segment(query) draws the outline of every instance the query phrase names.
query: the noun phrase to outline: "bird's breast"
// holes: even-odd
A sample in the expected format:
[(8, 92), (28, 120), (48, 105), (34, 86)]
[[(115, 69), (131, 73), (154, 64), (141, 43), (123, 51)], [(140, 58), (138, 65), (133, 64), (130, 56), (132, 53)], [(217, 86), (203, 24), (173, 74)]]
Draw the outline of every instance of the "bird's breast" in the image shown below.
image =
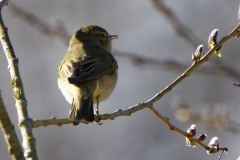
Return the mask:
[(101, 77), (97, 80), (97, 84), (96, 89), (94, 93), (94, 103), (97, 103), (97, 101), (103, 101), (107, 99), (110, 95), (114, 89), (116, 85), (117, 81), (117, 75), (118, 77), (117, 69), (115, 72), (109, 75), (106, 75)]

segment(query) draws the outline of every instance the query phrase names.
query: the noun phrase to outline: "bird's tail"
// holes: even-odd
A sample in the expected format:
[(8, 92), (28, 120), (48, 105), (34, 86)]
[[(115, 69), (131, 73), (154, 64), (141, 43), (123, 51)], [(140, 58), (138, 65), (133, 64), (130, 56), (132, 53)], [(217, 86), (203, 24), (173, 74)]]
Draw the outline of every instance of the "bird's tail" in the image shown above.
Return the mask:
[(72, 104), (69, 115), (69, 121), (73, 122), (73, 124), (77, 124), (79, 123), (78, 121), (82, 120), (82, 119), (89, 122), (93, 122), (94, 120), (93, 103), (93, 96), (90, 96), (86, 97), (78, 97), (74, 98)]

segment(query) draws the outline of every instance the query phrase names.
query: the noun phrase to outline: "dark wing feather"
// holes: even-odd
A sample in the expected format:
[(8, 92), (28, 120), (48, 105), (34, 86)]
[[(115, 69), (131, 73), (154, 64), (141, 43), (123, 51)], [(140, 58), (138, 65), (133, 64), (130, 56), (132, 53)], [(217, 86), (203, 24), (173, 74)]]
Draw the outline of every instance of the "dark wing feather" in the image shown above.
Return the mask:
[(100, 56), (95, 56), (87, 55), (81, 62), (77, 62), (77, 64), (75, 65), (71, 65), (73, 66), (72, 71), (73, 72), (72, 76), (68, 77), (68, 79), (69, 83), (73, 84), (83, 81), (95, 79), (105, 75), (110, 74), (115, 71), (118, 67), (117, 63), (113, 56), (109, 52), (105, 51), (104, 52), (106, 53)]

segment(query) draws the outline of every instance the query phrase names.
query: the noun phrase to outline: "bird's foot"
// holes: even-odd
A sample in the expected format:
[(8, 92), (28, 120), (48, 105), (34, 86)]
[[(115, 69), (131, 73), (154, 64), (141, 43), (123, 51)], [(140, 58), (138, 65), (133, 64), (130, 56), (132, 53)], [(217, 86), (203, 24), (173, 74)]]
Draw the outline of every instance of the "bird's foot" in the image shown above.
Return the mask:
[(79, 122), (74, 121), (73, 120), (72, 125), (75, 126), (79, 125)]
[(104, 124), (101, 122), (101, 117), (100, 117), (98, 108), (97, 107), (94, 111), (97, 117), (97, 121), (95, 122), (99, 125), (100, 125)]

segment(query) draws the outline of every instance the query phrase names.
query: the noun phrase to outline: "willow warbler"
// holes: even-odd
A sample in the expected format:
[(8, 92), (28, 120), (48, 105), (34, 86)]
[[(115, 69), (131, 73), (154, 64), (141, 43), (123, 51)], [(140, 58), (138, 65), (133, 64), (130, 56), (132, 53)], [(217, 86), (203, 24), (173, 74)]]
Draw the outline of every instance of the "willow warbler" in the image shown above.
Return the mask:
[(73, 35), (70, 41), (68, 51), (64, 58), (61, 62), (59, 68), (58, 81), (58, 85), (63, 94), (68, 102), (72, 105), (69, 114), (69, 119), (74, 125), (78, 124), (80, 120), (84, 120), (88, 122), (94, 122), (94, 117), (93, 104), (97, 102), (97, 110), (99, 102), (107, 99), (115, 88), (117, 81), (117, 75), (118, 67), (117, 62), (111, 53), (111, 40), (119, 38), (115, 35), (109, 35), (106, 30), (98, 26), (90, 25), (92, 26), (84, 26)]

